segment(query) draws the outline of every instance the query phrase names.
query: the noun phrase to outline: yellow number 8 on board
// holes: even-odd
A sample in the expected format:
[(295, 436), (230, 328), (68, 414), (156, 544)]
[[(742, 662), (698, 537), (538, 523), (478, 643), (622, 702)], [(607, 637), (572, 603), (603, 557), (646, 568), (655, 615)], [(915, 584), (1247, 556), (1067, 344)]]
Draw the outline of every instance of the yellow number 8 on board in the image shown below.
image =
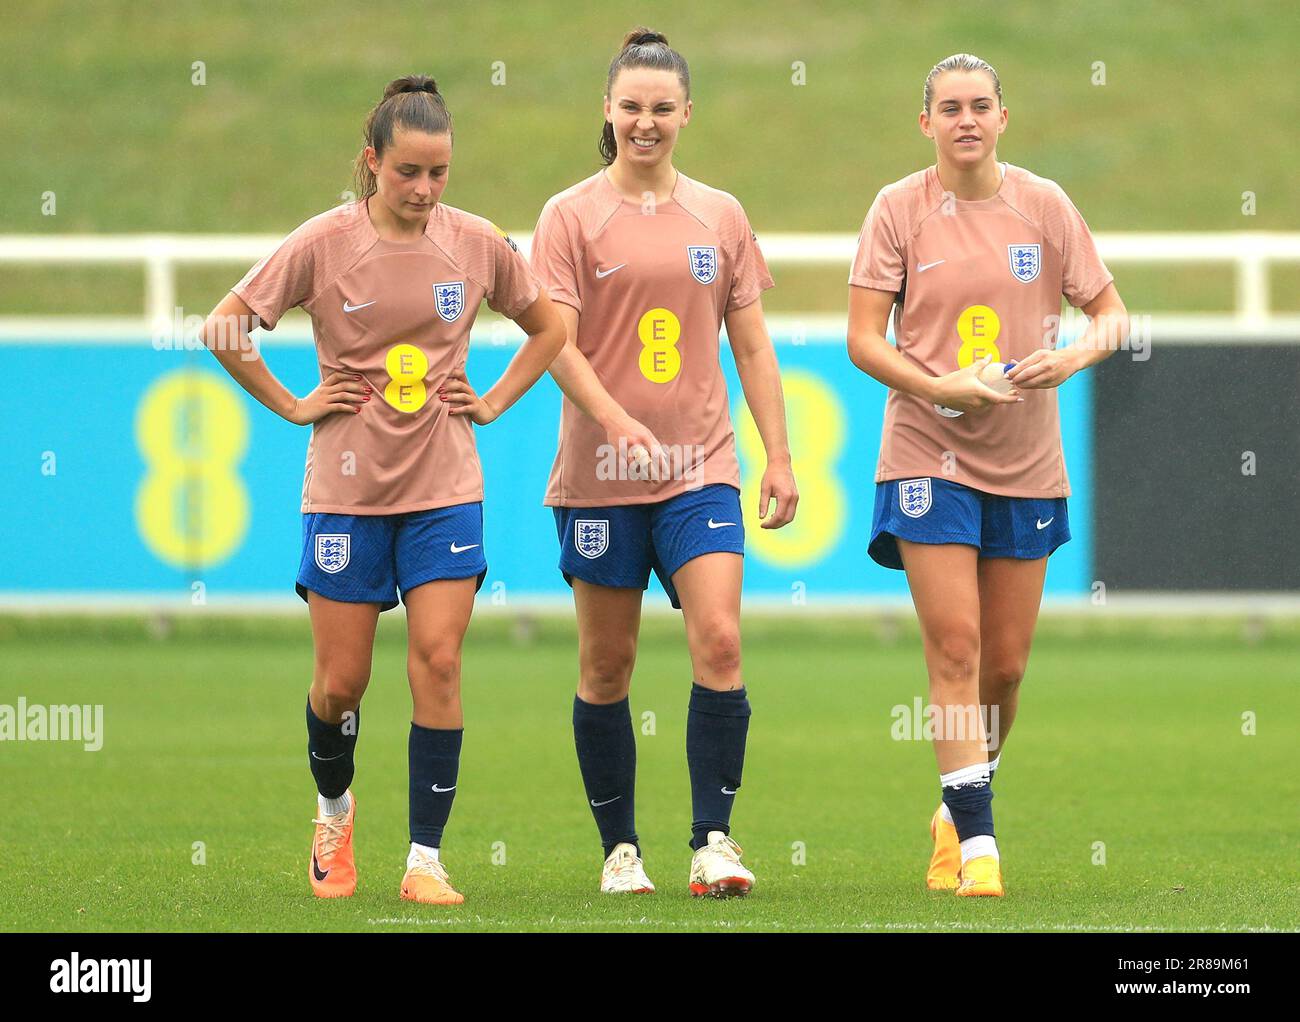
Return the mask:
[[(802, 369), (782, 374), (793, 468), (801, 499), (795, 520), (780, 530), (746, 529), (747, 544), (761, 560), (782, 568), (808, 566), (827, 555), (838, 544), (847, 525), (845, 491), (834, 469), (844, 445), (846, 432), (844, 408), (835, 392), (818, 376)], [(736, 417), (738, 449), (742, 462), (742, 503), (747, 515), (758, 506), (762, 473), (766, 466), (766, 455), (758, 429), (747, 407), (742, 404)]]
[(192, 569), (210, 566), (229, 557), (242, 542), (248, 526), (249, 504), (246, 489), (235, 469), (247, 450), (248, 416), (230, 386), (213, 374), (191, 370), (179, 370), (164, 375), (151, 386), (139, 404), (135, 424), (136, 443), (148, 469), (136, 493), (135, 512), (138, 531), (146, 546), (160, 559), (173, 566)]

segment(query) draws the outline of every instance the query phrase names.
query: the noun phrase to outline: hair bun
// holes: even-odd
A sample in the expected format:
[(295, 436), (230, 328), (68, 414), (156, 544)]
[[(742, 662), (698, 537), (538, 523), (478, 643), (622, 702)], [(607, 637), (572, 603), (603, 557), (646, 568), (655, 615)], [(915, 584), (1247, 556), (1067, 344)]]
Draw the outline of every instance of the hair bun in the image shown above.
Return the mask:
[(405, 93), (425, 92), (434, 95), (439, 95), (435, 79), (426, 75), (413, 74), (393, 81), (385, 91), (384, 100), (394, 95)]
[(657, 43), (668, 45), (668, 40), (663, 34), (644, 28), (638, 28), (629, 33), (625, 38), (623, 49), (635, 46)]

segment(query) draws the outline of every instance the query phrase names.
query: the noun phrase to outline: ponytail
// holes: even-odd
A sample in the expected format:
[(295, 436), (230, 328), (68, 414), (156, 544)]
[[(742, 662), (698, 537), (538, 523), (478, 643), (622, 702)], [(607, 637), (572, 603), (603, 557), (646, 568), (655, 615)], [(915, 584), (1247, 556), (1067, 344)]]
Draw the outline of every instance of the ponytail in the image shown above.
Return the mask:
[(395, 79), (388, 84), (380, 101), (368, 114), (364, 127), (364, 144), (354, 163), (355, 189), (360, 201), (376, 193), (377, 187), (375, 176), (367, 164), (365, 147), (372, 147), (379, 159), (390, 144), (398, 127), (434, 134), (452, 134), (451, 117), (432, 77), (414, 74)]
[[(687, 63), (680, 54), (669, 46), (666, 36), (645, 28), (638, 28), (627, 34), (620, 51), (610, 63), (605, 92), (606, 99), (610, 96), (615, 79), (621, 70), (633, 68), (648, 68), (672, 71), (676, 74), (688, 100), (690, 96), (690, 75)], [(605, 121), (598, 147), (604, 166), (612, 164), (617, 154), (616, 139), (612, 123)]]

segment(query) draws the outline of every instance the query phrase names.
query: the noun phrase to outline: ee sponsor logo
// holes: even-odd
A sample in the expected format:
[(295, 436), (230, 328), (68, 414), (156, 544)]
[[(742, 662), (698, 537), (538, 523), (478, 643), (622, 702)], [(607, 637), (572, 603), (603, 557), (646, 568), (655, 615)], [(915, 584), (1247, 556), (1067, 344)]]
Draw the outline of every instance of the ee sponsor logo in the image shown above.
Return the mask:
[(637, 329), (642, 348), (637, 362), (644, 377), (654, 383), (668, 383), (677, 376), (681, 368), (681, 356), (676, 346), (681, 336), (681, 320), (671, 311), (664, 308), (654, 308), (644, 313), (639, 320)]
[(996, 311), (985, 305), (972, 305), (961, 312), (957, 319), (956, 330), (963, 343), (958, 351), (957, 360), (959, 367), (964, 368), (986, 355), (991, 355), (994, 362), (1004, 361), (995, 342), (1000, 332), (1000, 321)]
[(389, 349), (385, 357), (385, 368), (391, 380), (384, 388), (383, 395), (386, 402), (400, 412), (410, 413), (419, 410), (428, 399), (424, 378), (430, 368), (427, 356), (417, 346), (407, 343), (400, 343)]

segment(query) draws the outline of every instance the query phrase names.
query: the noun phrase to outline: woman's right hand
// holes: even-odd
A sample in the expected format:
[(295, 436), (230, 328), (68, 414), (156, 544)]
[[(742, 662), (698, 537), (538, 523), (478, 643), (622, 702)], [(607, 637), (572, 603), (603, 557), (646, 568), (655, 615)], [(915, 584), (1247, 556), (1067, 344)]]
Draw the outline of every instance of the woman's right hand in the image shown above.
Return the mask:
[(1009, 393), (1003, 394), (992, 389), (979, 379), (979, 372), (991, 363), (991, 355), (986, 355), (963, 368), (935, 379), (932, 395), (932, 403), (965, 413), (982, 411), (997, 404), (1012, 404), (1022, 400), (1019, 390), (1013, 386)]
[[(626, 467), (630, 478), (637, 479), (655, 478), (665, 479), (669, 469), (667, 457), (655, 435), (639, 421), (625, 414), (606, 429), (607, 437), (615, 452), (626, 455)], [(657, 476), (651, 473), (651, 465), (657, 458), (659, 463)]]
[(305, 397), (296, 399), (293, 408), (285, 417), (288, 421), (301, 425), (312, 424), (329, 415), (337, 413), (357, 414), (370, 398), (373, 389), (358, 375), (335, 370), (323, 380), (321, 384)]

